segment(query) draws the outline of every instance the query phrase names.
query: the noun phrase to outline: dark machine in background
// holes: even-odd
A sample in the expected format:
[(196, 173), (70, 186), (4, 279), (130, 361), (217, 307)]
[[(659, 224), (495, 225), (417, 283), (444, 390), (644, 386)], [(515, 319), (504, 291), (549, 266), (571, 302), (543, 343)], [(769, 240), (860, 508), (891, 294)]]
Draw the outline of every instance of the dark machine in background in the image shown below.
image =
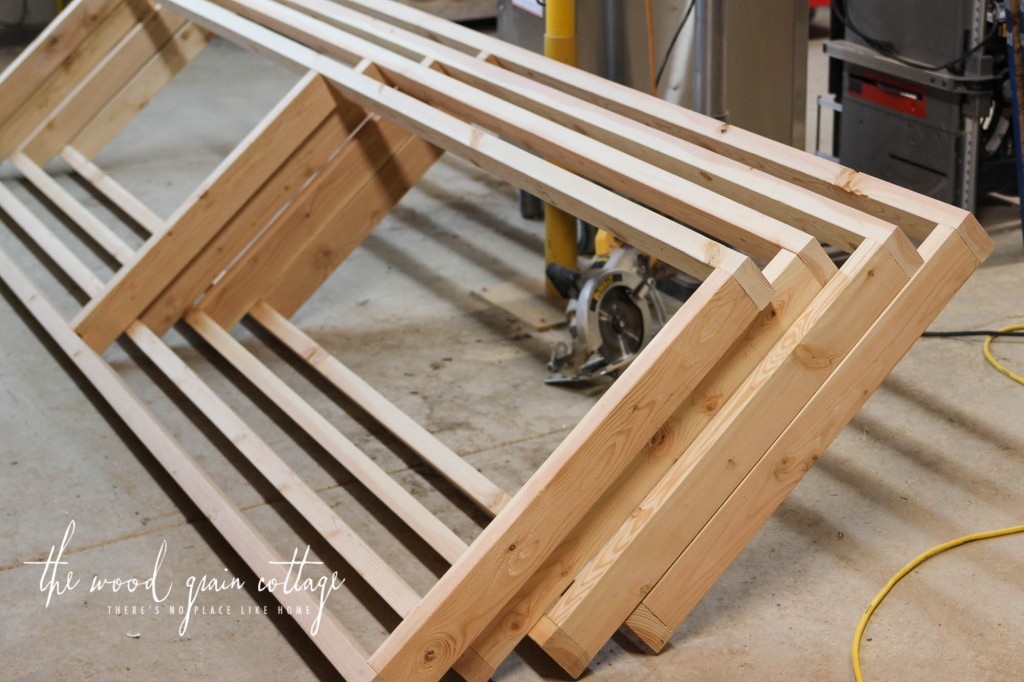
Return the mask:
[(990, 0), (833, 0), (830, 39), (824, 47), (830, 58), (829, 91), (836, 97), (836, 120), (833, 143), (836, 157), (845, 165), (972, 211), (980, 195), (990, 192), (1016, 194), (1011, 95), (1001, 3)]

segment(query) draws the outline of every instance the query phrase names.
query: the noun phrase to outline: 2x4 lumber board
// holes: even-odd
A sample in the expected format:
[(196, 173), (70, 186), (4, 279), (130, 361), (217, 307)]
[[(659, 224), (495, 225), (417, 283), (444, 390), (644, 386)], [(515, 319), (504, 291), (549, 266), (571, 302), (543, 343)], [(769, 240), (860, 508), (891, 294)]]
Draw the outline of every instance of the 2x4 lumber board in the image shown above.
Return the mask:
[(443, 44), (471, 54), (487, 53), (490, 60), (509, 70), (626, 116), (851, 206), (885, 221), (896, 224), (913, 238), (924, 239), (935, 225), (944, 225), (958, 230), (980, 261), (993, 249), (991, 241), (977, 222), (967, 211), (917, 193), (746, 131), (569, 66), (473, 30), (451, 23), (391, 0), (337, 0), (339, 4), (379, 18)]
[[(111, 367), (81, 339), (4, 251), (0, 249), (0, 277), (26, 308), (145, 446), (256, 575), (284, 583), (286, 579), (285, 561), (189, 454), (144, 405)], [(274, 590), (273, 595), (284, 606), (291, 607), (294, 620), (307, 632), (318, 631), (312, 641), (347, 680), (371, 682), (377, 676), (366, 662), (367, 654), (333, 614), (325, 612), (317, 624), (320, 604), (310, 592)]]
[(187, 323), (208, 343), (316, 441), (389, 509), (449, 563), (454, 563), (466, 550), (466, 544), (406, 490), (402, 487), (288, 385), (213, 320), (200, 311), (191, 311), (186, 318)]
[[(412, 137), (405, 129), (374, 117), (361, 126), (302, 193), (260, 236), (255, 242), (211, 289), (199, 304), (199, 308), (227, 329), (233, 327), (259, 299), (263, 297), (285, 272), (294, 260), (315, 237), (332, 223), (338, 224), (344, 236), (344, 242), (354, 248), (366, 238), (375, 223), (361, 230), (345, 217), (346, 210), (366, 184), (380, 183), (393, 198), (389, 210), (408, 188), (405, 182), (392, 183), (379, 178), (379, 172), (388, 162)], [(339, 98), (340, 106), (352, 107), (362, 112), (362, 108)], [(387, 211), (376, 216), (382, 219)]]
[[(203, 294), (216, 288), (216, 282), (236, 258), (246, 258), (243, 252), (292, 201), (310, 192), (310, 182), (365, 119), (365, 112), (358, 107), (339, 101), (338, 107), (296, 150), (196, 257), (153, 302), (140, 318), (161, 334), (174, 325)], [(262, 279), (276, 277), (276, 271), (268, 270), (259, 273)]]
[(92, 299), (72, 321), (74, 329), (95, 350), (102, 352), (134, 321), (210, 241), (291, 154), (335, 108), (334, 99), (322, 78), (309, 72), (292, 90), (235, 149), (172, 217), (166, 230), (148, 240), (132, 261), (119, 270), (100, 295)]
[(105, 224), (83, 206), (53, 178), (26, 156), (18, 151), (9, 158), (13, 166), (33, 185), (62, 212), (73, 221), (98, 245), (120, 262), (125, 262), (131, 258), (133, 251)]
[(269, 305), (261, 301), (250, 310), (250, 316), (349, 398), (385, 427), (482, 509), (495, 516), (509, 501), (509, 495), (370, 385)]
[(444, 73), (602, 142), (780, 221), (794, 226), (821, 240), (852, 252), (865, 237), (887, 245), (910, 275), (920, 264), (918, 254), (904, 234), (895, 226), (800, 187), (593, 104), (391, 24), (325, 0), (282, 0), (282, 4), (319, 17), (388, 49), (415, 48), (420, 56), (434, 59)]
[(369, 663), (386, 680), (437, 680), (454, 665), (475, 640), (585, 518), (619, 477), (632, 466), (639, 451), (657, 432), (667, 418), (709, 372), (755, 318), (757, 310), (735, 280), (717, 271), (699, 288), (498, 515), (417, 607), (372, 655)]
[(293, 314), (370, 233), (443, 152), (392, 123), (378, 119), (367, 122), (303, 195), (262, 237), (211, 291), (199, 306), (226, 327), (234, 326), (261, 297), (284, 305), (287, 314)]
[[(378, 555), (221, 399), (151, 330), (140, 322), (134, 322), (127, 331), (128, 337), (235, 446), (264, 477), (318, 532), (382, 598), (400, 615), (404, 616), (420, 602), (420, 596)], [(36, 243), (47, 249), (48, 256), (71, 277), (82, 290), (93, 296), (102, 286), (101, 281), (90, 273), (82, 261), (69, 251), (52, 252), (51, 239), (52, 235), (46, 227), (31, 218), (28, 222), (17, 205), (12, 216)], [(84, 230), (87, 222), (82, 218), (88, 211), (68, 195), (60, 205)], [(130, 249), (122, 242), (113, 244), (110, 254), (122, 261), (130, 259)]]
[(128, 337), (206, 417), (321, 536), (397, 614), (404, 617), (419, 603), (420, 597), (390, 565), (381, 557), (292, 469), (150, 329), (141, 323), (134, 323), (127, 332)]
[(75, 0), (39, 34), (0, 75), (0, 129), (10, 118), (65, 61), (103, 22), (106, 18), (124, 0)]
[(570, 674), (579, 675), (677, 557), (682, 549), (709, 520), (907, 283), (906, 274), (881, 246), (865, 240), (782, 339), (640, 505), (636, 513), (624, 523), (548, 613), (563, 638), (571, 639), (586, 656), (555, 660)]
[(218, 4), (272, 28), (327, 55), (341, 58), (350, 53), (373, 62), (388, 80), (407, 93), (555, 161), (566, 168), (704, 231), (766, 262), (783, 249), (799, 254), (824, 283), (837, 270), (816, 239), (801, 231), (603, 143), (451, 77), (427, 65), (402, 56), (323, 21), (270, 0), (217, 0)]
[(62, 150), (138, 72), (141, 68), (171, 40), (178, 29), (184, 25), (185, 19), (161, 7), (137, 25), (96, 67), (33, 132), (23, 146), (24, 153), (38, 164), (45, 164)]
[(285, 315), (293, 315), (318, 289), (397, 203), (419, 180), (443, 153), (439, 148), (415, 136), (411, 136), (378, 171), (373, 180), (365, 184), (337, 216), (312, 238), (265, 293), (264, 299)]
[[(399, 615), (406, 616), (418, 603), (421, 597), (352, 529), (233, 411), (151, 330), (143, 324), (133, 323), (127, 332), (130, 339), (236, 447), (246, 458), (353, 568)], [(83, 229), (87, 229), (94, 217), (71, 196), (58, 196), (58, 206)], [(131, 249), (114, 235), (108, 252), (123, 263), (131, 258)], [(86, 292), (92, 295), (102, 286), (98, 279), (79, 276)], [(83, 269), (84, 265), (65, 254), (59, 260), (63, 267), (76, 271)], [(32, 164), (33, 175), (41, 173), (50, 182), (54, 181)], [(36, 227), (32, 234), (41, 234)]]
[(49, 228), (2, 183), (0, 183), (0, 209), (28, 236), (33, 240), (54, 263), (83, 291), (90, 295), (102, 289), (103, 283), (62, 241), (55, 236)]
[(394, 121), (434, 144), (468, 160), (483, 169), (598, 227), (605, 229), (642, 250), (694, 276), (705, 277), (715, 270), (722, 270), (734, 277), (757, 307), (762, 308), (771, 301), (771, 288), (756, 266), (750, 259), (664, 217), (471, 125), (395, 89), (389, 87), (311, 49), (205, 0), (168, 0), (172, 5), (195, 21), (217, 33), (257, 51), (305, 68), (314, 69), (339, 87), (348, 98), (383, 117)]
[[(771, 305), (759, 312), (746, 330), (649, 442), (644, 444), (631, 471), (624, 475), (552, 555), (541, 570), (489, 625), (472, 645), (477, 661), (471, 667), (465, 660), (457, 669), (471, 682), (488, 679), (515, 646), (522, 631), (528, 630), (532, 638), (549, 648), (553, 644), (544, 631), (545, 612), (565, 589), (566, 576), (575, 576), (643, 500), (679, 457), (790, 328), (819, 292), (822, 286), (794, 254), (782, 252), (764, 269), (777, 293)], [(465, 674), (470, 668), (473, 672), (471, 677)]]
[(103, 197), (119, 209), (147, 233), (151, 235), (162, 231), (165, 226), (165, 221), (140, 200), (76, 149), (68, 146), (61, 153), (61, 158), (76, 174), (90, 185)]
[(212, 35), (191, 23), (185, 23), (175, 34), (172, 40), (141, 69), (125, 87), (121, 89), (73, 139), (70, 145), (92, 160), (101, 151), (205, 48)]
[(151, 6), (144, 0), (125, 0), (116, 6), (100, 24), (90, 31), (88, 37), (67, 56), (61, 66), (53, 71), (0, 127), (0, 159), (9, 157), (12, 152), (19, 148), (46, 118), (82, 81), (136, 25), (152, 12)]
[[(946, 227), (936, 229), (920, 247), (925, 263), (730, 497), (645, 598), (640, 608), (627, 621), (627, 625), (656, 651), (666, 643), (663, 633), (675, 630), (836, 437), (980, 264), (960, 234)], [(644, 608), (666, 627), (660, 636), (657, 630), (645, 626)]]

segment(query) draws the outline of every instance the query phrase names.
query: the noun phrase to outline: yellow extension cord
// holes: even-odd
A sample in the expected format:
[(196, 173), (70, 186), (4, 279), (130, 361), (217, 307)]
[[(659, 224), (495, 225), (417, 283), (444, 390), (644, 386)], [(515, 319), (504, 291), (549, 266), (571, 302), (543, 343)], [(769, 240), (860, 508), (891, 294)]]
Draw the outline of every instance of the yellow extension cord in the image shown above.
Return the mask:
[[(881, 603), (898, 582), (916, 568), (929, 559), (948, 550), (971, 542), (1016, 534), (1024, 532), (1024, 526), (1017, 526), (999, 530), (984, 532), (961, 537), (938, 546), (920, 555), (901, 569), (874, 598), (863, 615), (854, 634), (852, 650), (852, 661), (856, 682), (864, 682), (860, 664), (860, 644), (870, 618)], [(1001, 364), (993, 355), (990, 346), (996, 336), (988, 336), (984, 343), (983, 350), (987, 361), (1003, 374), (1019, 383), (1024, 384), (1024, 378), (1014, 373)], [(999, 329), (1000, 332), (1020, 331), (1024, 330), (1024, 325), (1015, 325)]]
[[(985, 341), (983, 347), (984, 354), (989, 363), (1000, 372), (1011, 379), (1019, 383), (1024, 384), (1024, 377), (1016, 374), (1005, 367), (995, 358), (991, 351), (991, 344), (998, 337), (992, 336), (988, 336)], [(1020, 325), (1015, 325), (1003, 328), (998, 330), (999, 332), (1024, 331), (1024, 324)]]

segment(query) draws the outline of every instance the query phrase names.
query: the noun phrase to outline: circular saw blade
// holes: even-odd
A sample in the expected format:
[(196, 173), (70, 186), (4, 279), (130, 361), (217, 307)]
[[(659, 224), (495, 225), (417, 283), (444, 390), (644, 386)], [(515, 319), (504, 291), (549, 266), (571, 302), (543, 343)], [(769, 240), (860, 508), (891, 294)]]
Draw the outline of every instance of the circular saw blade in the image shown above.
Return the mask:
[(597, 311), (598, 327), (601, 339), (600, 353), (610, 365), (614, 365), (638, 353), (642, 347), (645, 338), (644, 315), (627, 287), (623, 286), (612, 286), (607, 289), (599, 302)]

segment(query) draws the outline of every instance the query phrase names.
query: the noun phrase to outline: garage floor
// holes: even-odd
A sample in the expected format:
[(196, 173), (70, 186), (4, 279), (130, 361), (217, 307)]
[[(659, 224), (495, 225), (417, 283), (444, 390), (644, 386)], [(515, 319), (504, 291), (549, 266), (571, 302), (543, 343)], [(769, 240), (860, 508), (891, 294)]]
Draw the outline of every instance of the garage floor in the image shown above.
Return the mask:
[[(272, 598), (256, 590), (253, 576), (6, 290), (0, 291), (0, 679), (330, 679), (330, 667)], [(921, 340), (656, 658), (619, 636), (607, 644), (587, 678), (614, 680), (850, 679), (849, 646), (859, 615), (892, 574), (921, 551), (960, 535), (1023, 523), (1024, 517), (1024, 388), (993, 371), (981, 355), (981, 340)], [(536, 333), (470, 295), (472, 289), (541, 272), (542, 227), (519, 218), (512, 188), (446, 156), (297, 316), (298, 324), (469, 461), (511, 492), (523, 482), (596, 399), (598, 391), (546, 387), (542, 382), (547, 354), (562, 332)], [(1024, 536), (969, 545), (929, 562), (899, 585), (873, 619), (862, 654), (867, 679), (1005, 680), (1017, 677), (1024, 648)], [(97, 161), (164, 217), (169, 214), (288, 88), (298, 75), (216, 41)], [(175, 330), (166, 339), (357, 529), (368, 534), (413, 586), (425, 591), (445, 567), (339, 467), (258, 397), (243, 377), (228, 372), (196, 338)], [(106, 356), (284, 555), (309, 543), (310, 531), (209, 426), (133, 350), (115, 346)], [(285, 354), (242, 327), (236, 336), (285, 374), (346, 433), (469, 541), (486, 522), (369, 421), (293, 365)], [(934, 325), (939, 329), (991, 328), (1024, 321), (1024, 258), (1017, 207), (996, 203), (978, 211), (998, 249)], [(154, 613), (148, 589), (89, 592), (91, 578), (147, 578), (163, 541), (167, 543), (157, 587), (173, 586), (166, 605), (187, 604), (190, 578), (242, 579), (246, 588), (201, 593), (183, 636), (181, 614)], [(312, 547), (347, 579), (347, 591), (330, 596), (329, 606), (369, 649), (395, 624), (382, 604), (324, 546)], [(40, 565), (73, 520), (76, 528), (63, 557), (82, 584), (46, 603)], [(0, 228), (0, 244), (17, 257), (69, 317), (79, 304), (41, 267), (10, 226)], [(537, 649), (526, 644), (501, 669), (497, 679), (566, 679)], [(1019, 372), (1024, 368), (1024, 342), (1001, 339), (995, 351)], [(60, 181), (103, 216), (105, 210), (69, 177)], [(111, 265), (83, 248), (80, 253), (105, 278)], [(812, 78), (821, 78), (820, 44), (811, 43)], [(39, 200), (18, 185), (26, 203)], [(811, 97), (825, 88), (811, 81)]]

